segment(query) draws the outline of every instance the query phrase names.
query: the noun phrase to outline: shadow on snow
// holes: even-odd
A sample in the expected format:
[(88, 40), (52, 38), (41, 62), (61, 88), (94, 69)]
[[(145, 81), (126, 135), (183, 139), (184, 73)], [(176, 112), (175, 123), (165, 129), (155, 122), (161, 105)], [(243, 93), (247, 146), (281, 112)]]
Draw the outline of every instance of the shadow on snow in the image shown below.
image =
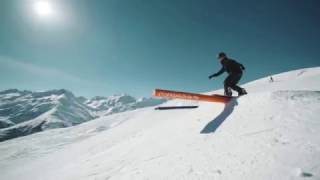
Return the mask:
[(214, 119), (206, 125), (200, 133), (203, 134), (214, 133), (221, 125), (234, 110), (234, 107), (238, 105), (237, 98), (233, 98), (229, 103), (225, 105), (224, 110)]

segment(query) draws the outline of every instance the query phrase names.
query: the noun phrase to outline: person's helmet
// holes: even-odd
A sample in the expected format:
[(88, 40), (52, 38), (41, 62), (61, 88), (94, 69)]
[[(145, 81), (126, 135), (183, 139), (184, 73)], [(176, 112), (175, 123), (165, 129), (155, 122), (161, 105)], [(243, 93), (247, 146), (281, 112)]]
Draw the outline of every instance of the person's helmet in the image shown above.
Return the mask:
[(227, 57), (226, 53), (222, 52), (220, 52), (217, 57), (219, 59), (225, 57)]

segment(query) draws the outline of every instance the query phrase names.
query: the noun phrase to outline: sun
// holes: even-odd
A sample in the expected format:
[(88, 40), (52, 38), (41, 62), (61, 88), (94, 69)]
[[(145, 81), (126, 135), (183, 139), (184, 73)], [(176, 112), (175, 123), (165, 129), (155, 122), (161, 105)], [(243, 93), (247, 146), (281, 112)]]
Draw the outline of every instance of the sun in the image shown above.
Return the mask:
[(64, 1), (50, 0), (28, 0), (30, 3), (27, 4), (27, 7), (25, 11), (29, 16), (30, 14), (30, 20), (35, 24), (40, 25), (44, 25), (44, 27), (56, 28), (58, 27), (65, 26), (70, 19), (69, 18), (70, 13), (70, 9), (67, 8), (63, 2)]
[(52, 4), (48, 1), (43, 0), (39, 1), (36, 1), (33, 6), (34, 8), (35, 13), (39, 16), (42, 17), (48, 17), (52, 16), (53, 12), (54, 12), (53, 9)]

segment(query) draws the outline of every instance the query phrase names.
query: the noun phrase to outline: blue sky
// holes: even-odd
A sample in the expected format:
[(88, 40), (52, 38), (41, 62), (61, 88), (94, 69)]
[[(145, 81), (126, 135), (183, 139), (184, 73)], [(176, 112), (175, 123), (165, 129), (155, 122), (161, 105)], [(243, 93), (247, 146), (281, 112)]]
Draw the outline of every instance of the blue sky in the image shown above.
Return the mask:
[(136, 96), (150, 96), (154, 88), (160, 88), (184, 91), (201, 92), (221, 88), (225, 75), (213, 80), (209, 81), (207, 77), (221, 68), (216, 59), (216, 54), (221, 51), (225, 51), (231, 57), (244, 64), (248, 68), (241, 82), (243, 83), (272, 74), (295, 69), (307, 67), (319, 66), (320, 38), (320, 2), (316, 0), (299, 1), (295, 0), (271, 0), (265, 1), (245, 0), (241, 1), (231, 0), (92, 0), (47, 0), (52, 6), (53, 15), (46, 17), (41, 17), (35, 13), (34, 6), (39, 0), (1, 0), (0, 5), (0, 90), (11, 88), (34, 90), (43, 90), (64, 88), (72, 91), (77, 95), (91, 96), (98, 95), (108, 95), (126, 93)]

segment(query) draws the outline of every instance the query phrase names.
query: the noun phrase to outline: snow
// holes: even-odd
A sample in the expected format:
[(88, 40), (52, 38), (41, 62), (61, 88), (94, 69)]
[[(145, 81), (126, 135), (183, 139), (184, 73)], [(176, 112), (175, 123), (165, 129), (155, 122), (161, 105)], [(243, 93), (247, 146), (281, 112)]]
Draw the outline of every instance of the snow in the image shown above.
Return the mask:
[(8, 100), (13, 98), (16, 97), (17, 97), (21, 95), (18, 93), (10, 93), (8, 94), (2, 95), (2, 97), (1, 98), (5, 100)]
[[(21, 91), (14, 89), (1, 92), (0, 95), (0, 125), (3, 127), (0, 130), (0, 141), (27, 135), (48, 129), (71, 126), (94, 118), (84, 104), (79, 103), (71, 92), (63, 89), (39, 92)], [(13, 93), (20, 95), (11, 96)], [(6, 98), (10, 95), (10, 99)], [(8, 122), (13, 122), (10, 124), (6, 123)]]
[(145, 107), (154, 106), (162, 103), (166, 101), (152, 98), (143, 98), (137, 99), (131, 96), (124, 94), (120, 95), (115, 95), (107, 97), (96, 96), (91, 99), (84, 102), (87, 106), (93, 109), (93, 113), (94, 115), (99, 117), (112, 114), (126, 111)]
[(0, 141), (2, 141), (42, 131), (49, 129), (67, 127), (77, 125), (90, 120), (103, 116), (135, 109), (159, 104), (165, 102), (162, 100), (151, 99), (145, 98), (139, 101), (128, 95), (121, 95), (106, 97), (95, 97), (89, 100), (83, 97), (75, 97), (72, 92), (65, 90), (65, 89), (36, 92), (26, 91), (20, 91), (16, 89), (12, 89), (0, 92)]
[[(320, 68), (309, 68), (272, 76), (276, 82), (270, 83), (268, 77), (246, 84), (249, 94), (234, 100), (227, 105), (203, 102), (191, 102), (200, 106), (196, 109), (161, 111), (156, 111), (151, 107), (115, 114), (89, 121), (78, 126), (61, 129), (55, 129), (7, 141), (0, 143), (0, 179), (13, 180), (27, 179), (40, 180), (70, 180), (157, 179), (202, 179), (207, 180), (218, 179), (227, 180), (231, 179), (262, 180), (279, 179), (283, 180), (308, 179), (320, 179), (320, 124), (318, 116), (320, 109)], [(170, 100), (164, 105), (189, 105), (191, 101)], [(210, 93), (222, 92), (218, 90)]]

